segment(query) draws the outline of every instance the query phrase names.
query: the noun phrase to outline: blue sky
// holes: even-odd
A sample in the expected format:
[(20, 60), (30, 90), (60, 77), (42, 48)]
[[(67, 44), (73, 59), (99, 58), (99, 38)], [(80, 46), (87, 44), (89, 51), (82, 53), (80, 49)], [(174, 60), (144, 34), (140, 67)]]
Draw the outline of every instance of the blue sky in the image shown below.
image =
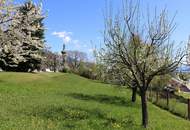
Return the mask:
[[(47, 17), (45, 21), (45, 25), (47, 29), (46, 32), (46, 37), (47, 43), (51, 48), (52, 51), (57, 52), (61, 52), (63, 42), (66, 42), (66, 50), (77, 50), (85, 52), (89, 55), (90, 59), (92, 56), (92, 50), (95, 46), (99, 47), (101, 43), (102, 34), (104, 22), (103, 15), (103, 11), (105, 7), (105, 0), (43, 0), (43, 6), (44, 12), (47, 12)], [(187, 41), (190, 34), (190, 9), (189, 4), (190, 6), (190, 1), (188, 0), (147, 0), (140, 0), (144, 7), (148, 5), (150, 8), (150, 12), (153, 12), (154, 7), (157, 7), (159, 11), (162, 8), (167, 8), (170, 16), (173, 16), (177, 10), (177, 15), (174, 21), (177, 23), (177, 27), (175, 31), (172, 36), (172, 40), (173, 40), (177, 43), (183, 42), (180, 46), (184, 46)], [(113, 4), (112, 4), (115, 9), (118, 9), (120, 4), (123, 0), (111, 0)], [(24, 0), (16, 0), (17, 3)], [(38, 1), (40, 0), (33, 0)]]

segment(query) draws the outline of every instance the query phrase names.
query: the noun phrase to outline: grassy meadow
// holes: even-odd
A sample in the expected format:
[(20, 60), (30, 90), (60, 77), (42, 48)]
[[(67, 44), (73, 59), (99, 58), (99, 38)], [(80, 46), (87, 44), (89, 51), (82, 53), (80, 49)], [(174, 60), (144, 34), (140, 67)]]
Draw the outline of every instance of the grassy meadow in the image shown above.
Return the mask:
[[(138, 130), (145, 129), (141, 127), (141, 111), (140, 98), (138, 97), (136, 103), (131, 103), (130, 98), (131, 94), (130, 90), (106, 84), (99, 83), (99, 82), (86, 79), (73, 74), (51, 73), (3, 73), (0, 73), (0, 130)], [(148, 130), (190, 130), (190, 122), (161, 109), (150, 103), (148, 104), (149, 114), (149, 125)]]

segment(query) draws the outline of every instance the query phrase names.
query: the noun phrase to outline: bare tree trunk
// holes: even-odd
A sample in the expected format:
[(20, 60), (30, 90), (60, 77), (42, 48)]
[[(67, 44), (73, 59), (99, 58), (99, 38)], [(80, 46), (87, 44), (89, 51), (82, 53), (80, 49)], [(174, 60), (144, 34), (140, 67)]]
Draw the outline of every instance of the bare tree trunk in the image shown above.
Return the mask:
[(159, 93), (157, 89), (156, 94), (156, 105), (158, 103), (159, 97)]
[(167, 102), (167, 109), (169, 109), (169, 92), (170, 91), (166, 90), (166, 94)]
[(53, 67), (53, 71), (56, 72), (56, 66), (57, 68), (56, 60), (56, 56), (55, 54), (53, 61), (54, 59)]
[(141, 92), (141, 98), (142, 112), (142, 125), (146, 128), (148, 124), (148, 116), (147, 105), (146, 92)]
[(132, 102), (135, 102), (136, 100), (136, 96), (137, 88), (138, 87), (134, 86), (132, 88)]

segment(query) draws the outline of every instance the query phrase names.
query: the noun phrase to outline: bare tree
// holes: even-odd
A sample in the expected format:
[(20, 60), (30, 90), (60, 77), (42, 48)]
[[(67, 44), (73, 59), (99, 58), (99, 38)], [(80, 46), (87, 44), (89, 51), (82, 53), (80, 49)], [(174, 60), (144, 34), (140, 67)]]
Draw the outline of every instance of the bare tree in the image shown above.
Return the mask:
[(187, 47), (187, 54), (186, 61), (187, 65), (190, 65), (190, 35), (188, 40)]
[(67, 62), (71, 69), (72, 68), (74, 70), (76, 70), (80, 67), (81, 63), (85, 61), (87, 57), (86, 54), (87, 53), (76, 51), (68, 51), (67, 54)]
[(0, 3), (0, 25), (2, 26), (6, 26), (1, 24), (3, 24), (7, 23), (13, 20), (12, 18), (13, 14), (14, 13), (12, 13), (15, 8), (15, 6), (13, 4), (12, 0), (1, 0)]
[(56, 52), (52, 52), (50, 49), (50, 47), (46, 46), (45, 47), (42, 52), (43, 60), (41, 66), (41, 70), (46, 71), (46, 69), (50, 69), (50, 70), (55, 72), (57, 71), (61, 71), (62, 69), (62, 64), (61, 66), (62, 60), (62, 55), (60, 55), (60, 54)]
[(122, 13), (119, 14), (113, 17), (111, 13), (105, 16), (105, 20), (104, 39), (105, 47), (101, 49), (100, 56), (103, 62), (109, 66), (117, 66), (122, 74), (124, 75), (126, 81), (129, 86), (133, 87), (131, 83), (133, 81), (136, 85), (139, 90), (141, 98), (142, 114), (142, 125), (146, 128), (148, 124), (148, 116), (147, 101), (146, 94), (147, 90), (150, 86), (151, 81), (157, 76), (164, 75), (169, 73), (175, 71), (183, 57), (186, 56), (180, 51), (174, 51), (173, 48), (174, 43), (170, 41), (170, 37), (176, 26), (173, 18), (170, 20), (165, 9), (161, 11), (158, 15), (155, 10), (155, 15), (151, 18), (152, 14), (147, 13), (145, 20), (145, 15), (141, 15), (140, 6), (139, 2), (135, 3), (131, 0), (132, 1), (127, 1), (123, 5)]

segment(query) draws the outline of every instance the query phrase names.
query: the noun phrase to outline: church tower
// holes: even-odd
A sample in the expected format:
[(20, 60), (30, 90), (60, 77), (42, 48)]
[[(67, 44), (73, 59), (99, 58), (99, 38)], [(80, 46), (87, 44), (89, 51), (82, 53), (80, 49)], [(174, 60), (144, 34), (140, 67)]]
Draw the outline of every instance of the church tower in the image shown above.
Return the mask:
[(63, 42), (63, 47), (61, 52), (62, 54), (62, 59), (63, 57), (62, 62), (63, 69), (67, 68), (66, 67), (66, 57), (67, 55), (65, 49), (65, 44)]

